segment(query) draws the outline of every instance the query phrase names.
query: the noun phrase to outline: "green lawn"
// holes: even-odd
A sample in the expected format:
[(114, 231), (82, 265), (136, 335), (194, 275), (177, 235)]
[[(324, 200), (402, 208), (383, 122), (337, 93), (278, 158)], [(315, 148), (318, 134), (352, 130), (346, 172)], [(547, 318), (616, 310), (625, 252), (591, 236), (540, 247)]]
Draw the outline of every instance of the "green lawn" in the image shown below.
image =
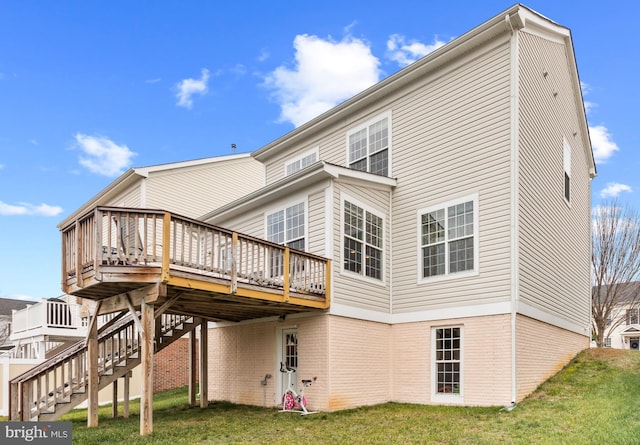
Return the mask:
[(213, 402), (207, 409), (188, 408), (186, 389), (156, 394), (154, 398), (154, 433), (148, 436), (139, 437), (138, 405), (133, 403), (131, 419), (110, 418), (110, 406), (101, 408), (98, 428), (86, 429), (86, 410), (75, 410), (60, 420), (72, 420), (74, 444), (195, 444), (199, 443), (312, 444), (567, 444), (640, 444), (640, 353), (614, 350), (587, 350), (577, 357), (564, 369), (509, 413), (499, 407), (481, 408), (429, 406), (392, 403), (332, 413), (320, 413), (304, 417), (289, 413), (279, 413), (275, 410)]

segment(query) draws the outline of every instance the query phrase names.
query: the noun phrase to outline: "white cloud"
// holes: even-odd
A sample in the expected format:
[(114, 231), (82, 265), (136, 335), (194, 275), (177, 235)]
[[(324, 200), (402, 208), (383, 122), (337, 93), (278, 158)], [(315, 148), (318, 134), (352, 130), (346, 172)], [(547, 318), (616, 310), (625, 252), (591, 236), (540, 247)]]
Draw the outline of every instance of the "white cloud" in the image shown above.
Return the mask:
[(598, 163), (605, 163), (619, 148), (616, 143), (612, 140), (607, 128), (601, 125), (602, 126), (590, 126), (589, 130), (591, 142), (595, 160)]
[(121, 173), (131, 165), (132, 159), (136, 154), (129, 149), (126, 145), (118, 145), (106, 137), (90, 136), (78, 133), (75, 138), (84, 155), (80, 157), (79, 162), (81, 165), (87, 168), (93, 173), (111, 177), (119, 175)]
[(0, 164), (0, 170), (4, 169), (5, 165), (4, 164)]
[(346, 99), (351, 97), (379, 81), (380, 72), (379, 68), (380, 62), (371, 52), (369, 44), (362, 40), (348, 36), (339, 41), (335, 41), (331, 38), (323, 39), (316, 36), (303, 34), (294, 38), (295, 63), (292, 69), (281, 65), (266, 77), (265, 85), (274, 90), (273, 95), (281, 108), (280, 120), (290, 122), (298, 126), (321, 114)]
[(153, 84), (157, 83), (161, 81), (161, 78), (151, 78), (153, 79), (148, 79), (144, 81), (146, 83)]
[(444, 45), (447, 42), (441, 41), (436, 35), (432, 44), (425, 44), (415, 40), (406, 41), (406, 37), (399, 34), (392, 34), (387, 41), (387, 57), (397, 63), (402, 67), (404, 67), (414, 62), (420, 58), (430, 53)]
[(600, 192), (600, 196), (603, 198), (613, 197), (617, 197), (621, 192), (632, 192), (632, 188), (628, 185), (617, 183), (607, 183), (606, 187)]
[(19, 203), (15, 205), (8, 204), (0, 201), (0, 215), (5, 216), (18, 216), (27, 215), (50, 216), (57, 216), (64, 210), (58, 206), (53, 206), (46, 204), (33, 205), (28, 203)]
[(177, 83), (178, 92), (176, 96), (178, 99), (177, 105), (190, 109), (193, 103), (192, 96), (196, 94), (203, 95), (209, 90), (207, 84), (210, 76), (209, 69), (202, 69), (201, 74), (201, 78), (199, 79), (188, 78)]

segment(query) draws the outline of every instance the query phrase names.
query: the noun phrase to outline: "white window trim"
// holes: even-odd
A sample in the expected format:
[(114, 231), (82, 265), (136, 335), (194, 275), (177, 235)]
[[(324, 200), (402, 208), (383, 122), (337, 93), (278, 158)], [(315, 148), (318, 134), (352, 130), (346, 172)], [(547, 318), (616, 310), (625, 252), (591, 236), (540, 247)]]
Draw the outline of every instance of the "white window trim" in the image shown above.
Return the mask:
[[(278, 204), (265, 209), (263, 217), (263, 239), (268, 240), (268, 216), (279, 211), (285, 211), (285, 220), (286, 222), (286, 209), (299, 204), (303, 204), (304, 210), (305, 222), (304, 233), (305, 251), (309, 251), (309, 223), (308, 200), (306, 196), (302, 198), (292, 199)], [(285, 244), (286, 242), (286, 232), (287, 228), (285, 223)]]
[[(571, 183), (572, 185), (571, 164), (571, 147), (566, 138), (563, 136), (563, 166), (562, 189), (562, 195), (565, 202), (569, 208), (571, 205), (572, 190)], [(569, 179), (569, 200), (566, 196), (565, 183), (565, 173)]]
[[(469, 195), (420, 209), (417, 212), (417, 280), (418, 284), (429, 283), (440, 281), (455, 279), (478, 275), (479, 273), (479, 216), (478, 193)], [(445, 274), (431, 277), (423, 277), (422, 236), (421, 232), (422, 228), (421, 218), (423, 214), (469, 201), (473, 201), (474, 209), (473, 221), (474, 227), (473, 235), (474, 243), (474, 269), (470, 271), (466, 271), (453, 273), (448, 272), (448, 262), (449, 258), (448, 249), (445, 247), (445, 263), (447, 271)]]
[[(349, 139), (350, 135), (370, 126), (372, 124), (386, 118), (388, 122), (388, 170), (387, 177), (393, 177), (392, 170), (392, 158), (393, 146), (392, 133), (393, 135), (392, 126), (392, 112), (389, 110), (370, 119), (357, 126), (352, 128), (347, 131), (345, 141), (346, 151), (345, 164), (348, 169), (350, 164), (349, 153), (350, 148), (349, 145)], [(369, 156), (368, 149), (367, 150), (367, 157)]]
[[(340, 271), (343, 275), (357, 279), (380, 286), (384, 286), (386, 282), (386, 253), (387, 231), (387, 226), (388, 222), (384, 213), (343, 192), (341, 195), (340, 218)], [(361, 208), (366, 212), (372, 213), (382, 219), (383, 223), (383, 231), (381, 265), (381, 280), (366, 276), (363, 268), (363, 274), (359, 274), (348, 270), (344, 268), (344, 240), (345, 236), (344, 229), (344, 222), (345, 202), (349, 202)]]
[[(290, 176), (287, 174), (288, 166), (298, 161), (300, 161), (304, 158), (312, 154), (316, 155), (316, 163), (319, 159), (319, 147), (317, 146), (304, 152), (296, 156), (285, 161), (284, 170), (284, 176)], [(299, 169), (295, 172), (300, 171)]]
[[(464, 381), (464, 325), (446, 325), (444, 326), (435, 326), (431, 328), (431, 377), (431, 401), (434, 402), (449, 404), (460, 404), (464, 403), (464, 392), (465, 388)], [(456, 394), (452, 393), (437, 393), (437, 376), (436, 353), (436, 329), (446, 329), (449, 328), (460, 328), (460, 393)]]

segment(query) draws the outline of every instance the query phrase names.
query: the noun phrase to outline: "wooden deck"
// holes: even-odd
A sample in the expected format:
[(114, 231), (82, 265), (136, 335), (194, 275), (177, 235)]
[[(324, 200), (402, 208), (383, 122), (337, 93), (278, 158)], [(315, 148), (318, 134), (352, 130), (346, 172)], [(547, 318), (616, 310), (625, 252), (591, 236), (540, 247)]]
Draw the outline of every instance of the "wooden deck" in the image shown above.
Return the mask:
[(98, 207), (62, 229), (62, 286), (65, 293), (101, 302), (100, 314), (126, 309), (130, 304), (138, 308), (141, 300), (156, 306), (165, 305), (168, 312), (199, 317), (212, 321), (235, 321), (327, 309), (330, 302), (330, 260), (161, 210), (106, 207)]

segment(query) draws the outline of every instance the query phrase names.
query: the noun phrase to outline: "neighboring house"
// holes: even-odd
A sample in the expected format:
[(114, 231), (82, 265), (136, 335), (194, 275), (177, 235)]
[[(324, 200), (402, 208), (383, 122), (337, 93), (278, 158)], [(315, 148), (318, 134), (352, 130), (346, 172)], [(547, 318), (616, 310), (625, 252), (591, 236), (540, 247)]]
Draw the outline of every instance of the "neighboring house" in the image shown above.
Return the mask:
[(59, 226), (67, 224), (96, 206), (108, 206), (162, 209), (193, 218), (199, 217), (213, 208), (220, 206), (249, 193), (264, 185), (264, 166), (247, 154), (233, 154), (229, 155), (143, 167), (131, 168), (119, 177), (94, 197), (62, 221)]
[[(607, 324), (604, 341), (604, 347), (617, 349), (640, 350), (640, 282), (633, 282), (622, 285), (620, 293), (619, 303), (615, 308)], [(604, 287), (600, 292), (606, 292)], [(591, 346), (596, 346), (594, 341)]]
[(502, 405), (520, 401), (590, 343), (590, 182), (596, 173), (570, 31), (522, 5), (514, 6), (381, 82), (253, 153), (266, 167), (266, 187), (204, 215), (205, 221), (333, 259), (330, 309), (325, 312), (232, 323), (219, 322), (210, 331), (209, 397), (259, 405), (264, 401), (258, 383), (267, 372), (275, 376), (267, 399), (277, 405), (284, 390), (278, 362), (286, 362), (298, 369), (298, 378), (314, 379), (306, 394), (313, 410), (332, 410), (391, 401), (429, 404)]
[(7, 351), (13, 348), (13, 343), (10, 339), (11, 319), (13, 311), (23, 309), (29, 305), (36, 304), (32, 301), (28, 301), (6, 298), (0, 298), (0, 353)]
[[(242, 159), (256, 168), (231, 177), (256, 181), (245, 188), (220, 180), (235, 164), (220, 164), (217, 173), (200, 176), (212, 189), (169, 168), (131, 170), (60, 224), (63, 240), (63, 291), (97, 301), (110, 310), (140, 310), (140, 326), (152, 333), (141, 339), (145, 383), (141, 403), (141, 434), (151, 432), (150, 398), (154, 340), (153, 324), (159, 312), (192, 316), (202, 329), (210, 321), (208, 336), (201, 338), (200, 360), (202, 407), (211, 399), (266, 406), (279, 405), (284, 388), (280, 362), (296, 368), (296, 380), (312, 379), (307, 395), (310, 409), (328, 411), (393, 401), (426, 404), (503, 405), (519, 402), (590, 343), (590, 186), (596, 173), (570, 31), (519, 3), (372, 87)], [(185, 220), (164, 212), (97, 209), (94, 217), (79, 218), (94, 207), (104, 205), (163, 209), (193, 217), (197, 205), (203, 221)], [(114, 248), (112, 221), (130, 221), (118, 228), (138, 241)], [(97, 410), (89, 408), (89, 424), (97, 424)], [(39, 386), (32, 380), (21, 384), (32, 391)], [(97, 355), (89, 369), (98, 369)], [(180, 209), (183, 200), (194, 207)]]

